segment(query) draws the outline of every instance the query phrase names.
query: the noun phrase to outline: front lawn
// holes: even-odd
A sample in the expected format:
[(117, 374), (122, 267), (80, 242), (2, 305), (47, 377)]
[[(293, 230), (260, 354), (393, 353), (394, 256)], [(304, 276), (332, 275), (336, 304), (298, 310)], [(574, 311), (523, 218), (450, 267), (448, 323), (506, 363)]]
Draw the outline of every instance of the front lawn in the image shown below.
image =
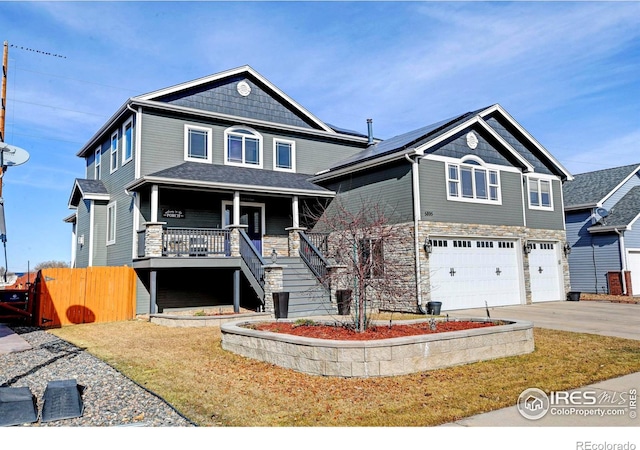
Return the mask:
[(76, 325), (53, 330), (53, 334), (87, 350), (110, 364), (141, 385), (161, 396), (187, 417), (201, 426), (414, 426), (438, 425), (479, 413), (514, 405), (522, 391), (532, 386), (546, 391), (564, 390), (631, 373), (640, 370), (640, 341), (543, 329), (534, 329), (536, 351), (531, 354), (397, 377), (364, 379), (348, 379), (307, 375), (249, 359), (222, 350), (220, 328), (170, 328), (140, 321)]

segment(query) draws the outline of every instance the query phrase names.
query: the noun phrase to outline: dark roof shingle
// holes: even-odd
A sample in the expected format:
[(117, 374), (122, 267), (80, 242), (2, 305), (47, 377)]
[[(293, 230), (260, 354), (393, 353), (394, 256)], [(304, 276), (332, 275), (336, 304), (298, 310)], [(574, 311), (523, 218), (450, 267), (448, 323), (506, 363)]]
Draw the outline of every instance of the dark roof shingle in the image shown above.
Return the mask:
[(617, 186), (632, 173), (640, 168), (640, 163), (624, 166), (579, 174), (575, 175), (573, 181), (566, 182), (563, 187), (564, 199), (565, 207), (584, 205), (594, 205), (599, 202), (604, 198)]

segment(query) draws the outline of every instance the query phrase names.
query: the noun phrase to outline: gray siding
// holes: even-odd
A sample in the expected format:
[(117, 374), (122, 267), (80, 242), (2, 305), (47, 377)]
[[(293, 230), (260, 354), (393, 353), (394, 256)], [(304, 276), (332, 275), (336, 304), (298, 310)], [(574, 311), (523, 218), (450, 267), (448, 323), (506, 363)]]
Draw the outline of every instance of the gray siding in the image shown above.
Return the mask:
[(608, 199), (602, 204), (605, 209), (611, 210), (617, 202), (623, 198), (631, 189), (637, 186), (640, 186), (640, 176), (637, 174), (632, 177), (622, 186)]
[(608, 293), (608, 287), (606, 275), (610, 271), (621, 271), (621, 265), (618, 240), (617, 234), (591, 234), (586, 230), (592, 225), (590, 210), (567, 214), (567, 239), (571, 243), (572, 249), (569, 258), (570, 277), (572, 290), (581, 292), (598, 293)]
[[(152, 173), (178, 165), (184, 162), (184, 124), (212, 128), (212, 163), (217, 164), (224, 164), (224, 131), (232, 125), (211, 122), (187, 120), (181, 118), (165, 117), (150, 113), (145, 113), (143, 118), (142, 137), (143, 146), (142, 150), (141, 175)], [(255, 127), (251, 127), (263, 136), (263, 169), (273, 170), (273, 138), (292, 140), (296, 143), (296, 168), (298, 173), (312, 174), (325, 169), (337, 160), (344, 158), (363, 150), (359, 147), (321, 141), (289, 133), (276, 134)]]
[[(301, 127), (311, 128), (310, 120), (304, 117), (292, 108), (273, 96), (263, 86), (244, 76), (240, 75), (163, 97), (157, 100), (185, 107), (224, 114)], [(237, 84), (243, 80), (252, 88), (249, 95), (243, 96), (238, 93)], [(320, 128), (315, 124), (313, 128)]]
[(640, 223), (636, 222), (631, 230), (625, 231), (624, 236), (625, 248), (640, 249)]
[[(528, 189), (525, 183), (524, 187), (526, 193), (525, 198), (527, 224), (528, 227), (538, 229), (551, 229), (560, 230), (564, 229), (564, 225), (563, 221), (564, 217), (564, 210), (562, 202), (561, 187), (561, 182), (558, 180), (553, 180), (552, 183), (553, 207), (554, 207), (553, 211), (548, 211), (533, 209), (529, 209), (528, 204)], [(526, 183), (526, 177), (523, 182)]]
[(102, 202), (94, 201), (94, 222), (93, 245), (93, 266), (105, 266), (107, 261), (106, 236), (106, 218), (107, 202)]
[(500, 178), (502, 201), (502, 205), (497, 205), (447, 200), (446, 163), (437, 161), (421, 160), (419, 167), (420, 181), (421, 220), (440, 222), (469, 223), (495, 225), (524, 226), (522, 207), (522, 183), (520, 174), (511, 172), (500, 172)]
[(89, 258), (89, 248), (90, 230), (89, 226), (90, 222), (90, 215), (91, 201), (85, 200), (79, 202), (77, 209), (77, 237), (84, 236), (84, 245), (79, 245), (76, 239), (76, 267), (83, 268), (88, 266)]
[(413, 220), (413, 210), (411, 165), (407, 162), (400, 163), (353, 175), (325, 186), (338, 193), (337, 201), (341, 203), (341, 207), (355, 215), (364, 208), (368, 208), (373, 204), (379, 205), (381, 211), (390, 223), (401, 223)]
[(518, 138), (519, 133), (514, 129), (505, 121), (500, 121), (494, 116), (486, 119), (486, 122), (524, 158), (534, 167), (536, 172), (541, 173), (548, 174), (552, 173), (546, 165), (540, 158), (539, 153), (531, 144), (526, 143), (526, 140), (522, 138)]

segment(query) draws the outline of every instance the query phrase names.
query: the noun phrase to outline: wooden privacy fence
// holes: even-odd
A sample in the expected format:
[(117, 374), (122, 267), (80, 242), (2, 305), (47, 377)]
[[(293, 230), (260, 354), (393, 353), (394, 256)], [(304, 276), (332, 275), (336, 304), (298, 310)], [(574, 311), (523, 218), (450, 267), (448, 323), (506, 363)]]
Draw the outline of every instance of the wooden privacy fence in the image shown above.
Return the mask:
[(129, 267), (91, 267), (87, 268), (64, 269), (60, 268), (44, 269), (40, 272), (37, 285), (38, 310), (35, 325), (45, 327), (56, 327), (73, 324), (130, 320), (134, 315), (136, 276), (134, 270)]

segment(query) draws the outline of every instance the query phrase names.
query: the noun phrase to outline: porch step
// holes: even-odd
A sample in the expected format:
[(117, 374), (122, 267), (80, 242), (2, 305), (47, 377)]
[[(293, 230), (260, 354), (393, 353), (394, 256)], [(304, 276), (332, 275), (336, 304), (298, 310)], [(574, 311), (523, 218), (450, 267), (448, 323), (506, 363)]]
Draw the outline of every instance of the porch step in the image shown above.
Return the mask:
[(278, 263), (284, 265), (283, 276), (283, 290), (290, 293), (289, 298), (289, 312), (288, 316), (291, 318), (307, 316), (324, 315), (333, 315), (337, 314), (337, 306), (330, 301), (330, 293), (318, 281), (314, 275), (300, 258), (279, 258)]

